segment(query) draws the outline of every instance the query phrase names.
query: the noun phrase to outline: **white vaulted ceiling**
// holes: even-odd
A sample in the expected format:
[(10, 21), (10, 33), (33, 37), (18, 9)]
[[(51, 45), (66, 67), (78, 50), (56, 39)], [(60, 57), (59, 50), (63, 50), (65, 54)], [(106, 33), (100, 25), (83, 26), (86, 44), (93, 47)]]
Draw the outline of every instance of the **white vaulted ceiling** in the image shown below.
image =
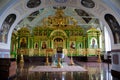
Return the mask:
[[(50, 7), (47, 7), (48, 5), (45, 4), (45, 5), (42, 6), (45, 7), (45, 8), (42, 8), (42, 9), (37, 10), (39, 11), (39, 13), (37, 13), (37, 15), (36, 14), (31, 16), (31, 15), (26, 15), (26, 16), (25, 15), (21, 22), (19, 24), (16, 25), (16, 29), (23, 26), (22, 26), (29, 25), (30, 27), (38, 26), (38, 25), (41, 25), (40, 21), (41, 22), (42, 18), (49, 16), (49, 15), (54, 15), (55, 12), (55, 9), (53, 8), (53, 6)], [(80, 25), (86, 28), (91, 26), (97, 27), (101, 25), (99, 23), (98, 17), (96, 17), (96, 15), (90, 13), (85, 11), (88, 14), (88, 16), (85, 15), (83, 14), (83, 15), (79, 15), (75, 11), (74, 9), (78, 9), (74, 7), (74, 5), (72, 6), (72, 8), (71, 7), (66, 7), (67, 5), (65, 6), (66, 8), (64, 11), (65, 11), (65, 13), (67, 16), (71, 16), (74, 18), (78, 21), (78, 25)], [(21, 0), (19, 1), (19, 0), (0, 0), (0, 13), (1, 13), (0, 16), (5, 10), (6, 9), (12, 6), (11, 5), (15, 4), (15, 3), (18, 4), (18, 3), (25, 3), (26, 5), (29, 0)], [(62, 5), (61, 5), (60, 0), (54, 0), (54, 1), (53, 0), (45, 0), (45, 3), (48, 3), (48, 4), (53, 4), (54, 2), (55, 1), (58, 2), (58, 3), (56, 3), (56, 6), (58, 6), (59, 5), (60, 6), (61, 5), (61, 6), (65, 4), (63, 4), (65, 1), (67, 1), (67, 0), (61, 0), (61, 1), (64, 1), (64, 2), (62, 2)], [(119, 8), (119, 3), (120, 1), (119, 0), (112, 0), (110, 1), (111, 4), (116, 4), (116, 6), (114, 7)], [(81, 0), (71, 0), (72, 2), (70, 2), (74, 4), (75, 2), (80, 2)], [(89, 22), (86, 23), (86, 21), (84, 20), (86, 18), (88, 19), (88, 18), (91, 18), (89, 21)], [(103, 2), (107, 2), (108, 0), (103, 0)], [(19, 5), (19, 6), (23, 6), (24, 7), (24, 5)], [(44, 2), (43, 0), (41, 0), (41, 3), (42, 1)], [(30, 18), (33, 20), (30, 20)], [(42, 3), (40, 5), (42, 5)], [(60, 4), (58, 4), (59, 2)], [(110, 6), (107, 4), (108, 6)], [(15, 8), (18, 9), (18, 8)], [(41, 15), (43, 15), (41, 16)], [(32, 0), (31, 0), (32, 1)], [(68, 0), (69, 1), (69, 0)], [(94, 0), (93, 1), (94, 1)], [(102, 1), (102, 0), (101, 0)], [(52, 1), (53, 1), (53, 2)], [(95, 4), (96, 5), (96, 4)], [(46, 7), (45, 6), (46, 6)], [(47, 7), (47, 8), (46, 8)], [(31, 8), (32, 9), (32, 8)], [(22, 10), (22, 9), (21, 9)], [(81, 9), (82, 10), (82, 9)], [(84, 11), (84, 10), (83, 10)], [(21, 12), (22, 13), (22, 12)], [(29, 13), (30, 14), (30, 13)], [(32, 14), (32, 13), (31, 13)]]

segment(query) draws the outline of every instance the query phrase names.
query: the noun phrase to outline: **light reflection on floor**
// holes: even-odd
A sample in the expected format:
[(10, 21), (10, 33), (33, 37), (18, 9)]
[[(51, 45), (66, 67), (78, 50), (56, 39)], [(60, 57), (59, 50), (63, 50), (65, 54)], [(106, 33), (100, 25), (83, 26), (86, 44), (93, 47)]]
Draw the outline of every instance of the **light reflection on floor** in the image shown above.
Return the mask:
[(17, 75), (13, 80), (113, 80), (113, 79), (110, 72), (111, 66), (111, 64), (108, 65), (107, 63), (103, 63), (91, 62), (76, 62), (76, 66), (77, 65), (81, 66), (88, 70), (88, 72), (37, 72), (33, 73), (35, 72), (31, 72), (27, 71), (29, 70), (29, 68), (42, 65), (43, 64), (37, 63), (26, 63), (23, 65), (18, 65), (18, 71), (17, 69), (18, 74)]

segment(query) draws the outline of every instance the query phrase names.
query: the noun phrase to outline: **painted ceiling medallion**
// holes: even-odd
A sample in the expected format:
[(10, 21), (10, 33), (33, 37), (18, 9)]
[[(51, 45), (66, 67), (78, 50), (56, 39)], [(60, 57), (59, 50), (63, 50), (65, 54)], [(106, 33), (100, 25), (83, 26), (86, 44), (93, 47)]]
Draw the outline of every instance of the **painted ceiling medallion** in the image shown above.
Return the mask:
[(37, 7), (41, 4), (41, 0), (29, 0), (27, 3), (27, 7), (29, 8), (33, 8)]
[(86, 17), (82, 17), (85, 22), (88, 23), (90, 23), (88, 22), (92, 19), (87, 17), (90, 17), (89, 16), (89, 14), (83, 10), (79, 9), (75, 9), (76, 13), (80, 16), (86, 16)]
[(92, 0), (82, 0), (81, 3), (84, 7), (91, 8), (92, 8), (96, 5), (95, 4)]
[(67, 2), (67, 0), (53, 0), (59, 3), (63, 3)]

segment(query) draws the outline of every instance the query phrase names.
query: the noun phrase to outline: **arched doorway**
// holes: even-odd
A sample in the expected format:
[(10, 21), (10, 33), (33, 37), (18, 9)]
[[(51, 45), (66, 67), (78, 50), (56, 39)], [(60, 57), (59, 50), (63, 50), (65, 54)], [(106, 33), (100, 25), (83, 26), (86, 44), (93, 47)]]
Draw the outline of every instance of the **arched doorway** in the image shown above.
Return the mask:
[(66, 48), (67, 41), (67, 37), (66, 33), (62, 30), (58, 29), (60, 30), (54, 30), (51, 34), (50, 36), (52, 44), (51, 45), (53, 46), (50, 46), (54, 49), (56, 49), (58, 47), (62, 47), (63, 49)]
[(57, 38), (53, 39), (53, 46), (56, 50), (57, 47), (64, 47), (64, 39), (63, 39), (60, 37), (55, 37)]

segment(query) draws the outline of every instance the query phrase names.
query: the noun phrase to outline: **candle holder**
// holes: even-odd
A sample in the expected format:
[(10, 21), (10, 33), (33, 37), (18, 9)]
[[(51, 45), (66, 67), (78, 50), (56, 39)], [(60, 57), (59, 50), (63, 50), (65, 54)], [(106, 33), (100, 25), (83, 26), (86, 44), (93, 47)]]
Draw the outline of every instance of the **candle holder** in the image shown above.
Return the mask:
[(49, 65), (50, 64), (49, 61), (48, 54), (48, 50), (46, 50), (46, 60), (45, 65)]
[(98, 50), (98, 62), (101, 63), (101, 61), (100, 50)]
[(46, 57), (46, 61), (45, 65), (49, 65), (50, 63), (49, 64), (49, 59), (50, 58)]
[(62, 66), (61, 62), (62, 64), (62, 60), (64, 57), (63, 51), (62, 47), (58, 47), (57, 50), (57, 57), (58, 61), (57, 66), (59, 68), (63, 67)]
[(74, 65), (74, 63), (72, 55), (74, 51), (73, 50), (73, 49), (70, 50), (71, 54), (70, 63), (70, 65)]
[(24, 63), (23, 54), (21, 54), (21, 56), (20, 63)]
[(60, 68), (62, 67), (61, 62), (61, 58), (58, 57), (58, 62), (57, 67)]

